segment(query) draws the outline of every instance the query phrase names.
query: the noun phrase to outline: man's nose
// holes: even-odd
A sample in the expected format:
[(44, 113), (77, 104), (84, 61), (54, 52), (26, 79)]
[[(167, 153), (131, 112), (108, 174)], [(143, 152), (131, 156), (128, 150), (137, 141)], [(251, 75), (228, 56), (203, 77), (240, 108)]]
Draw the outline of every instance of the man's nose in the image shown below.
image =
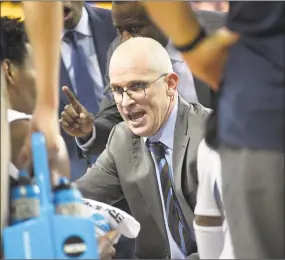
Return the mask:
[(132, 36), (133, 38), (133, 35), (127, 31), (125, 30), (124, 30), (121, 36), (122, 42), (123, 42), (131, 38)]
[(122, 101), (121, 103), (122, 107), (127, 107), (135, 103), (135, 101), (131, 98), (129, 96), (125, 91), (122, 96)]

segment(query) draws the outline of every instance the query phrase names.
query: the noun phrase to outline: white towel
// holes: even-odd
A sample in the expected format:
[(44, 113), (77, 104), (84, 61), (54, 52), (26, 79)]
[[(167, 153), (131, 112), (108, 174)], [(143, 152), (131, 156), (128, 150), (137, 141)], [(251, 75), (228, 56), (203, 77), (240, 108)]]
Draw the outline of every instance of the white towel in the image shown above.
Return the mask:
[[(128, 238), (135, 238), (138, 236), (140, 229), (140, 223), (130, 215), (123, 211), (117, 208), (107, 204), (92, 200), (84, 198), (84, 215), (87, 217), (91, 217), (95, 214), (99, 214), (105, 217), (107, 222), (110, 226), (111, 230), (116, 230), (119, 234), (118, 238), (114, 242), (116, 244), (121, 234)], [(102, 229), (99, 234), (102, 235)], [(98, 236), (98, 232), (97, 233)]]

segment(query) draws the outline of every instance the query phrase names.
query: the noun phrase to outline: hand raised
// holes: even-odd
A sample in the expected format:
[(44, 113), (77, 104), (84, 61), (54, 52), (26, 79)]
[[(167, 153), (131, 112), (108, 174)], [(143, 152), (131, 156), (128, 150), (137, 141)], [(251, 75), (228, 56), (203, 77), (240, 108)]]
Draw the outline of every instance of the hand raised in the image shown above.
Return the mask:
[(59, 121), (61, 126), (66, 133), (74, 137), (83, 137), (90, 134), (92, 132), (94, 123), (94, 118), (93, 114), (88, 112), (86, 108), (81, 104), (72, 92), (68, 87), (64, 86), (62, 90), (68, 99), (70, 103), (64, 107), (64, 111), (62, 111), (60, 120)]

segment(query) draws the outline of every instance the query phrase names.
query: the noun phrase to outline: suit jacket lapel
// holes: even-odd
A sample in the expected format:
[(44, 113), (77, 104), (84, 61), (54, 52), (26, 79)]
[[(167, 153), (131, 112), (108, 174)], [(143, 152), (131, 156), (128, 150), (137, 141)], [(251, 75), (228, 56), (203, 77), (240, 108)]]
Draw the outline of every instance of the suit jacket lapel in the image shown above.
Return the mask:
[(157, 180), (154, 163), (150, 153), (146, 147), (144, 142), (142, 138), (133, 135), (132, 144), (132, 152), (131, 150), (132, 158), (133, 171), (137, 178), (137, 183), (141, 194), (145, 202), (150, 214), (151, 214), (158, 226), (163, 236), (167, 239), (166, 234), (163, 214), (163, 210), (161, 202), (160, 195), (157, 183)]
[(173, 170), (174, 178), (175, 192), (187, 222), (190, 228), (192, 227), (192, 222), (194, 218), (194, 214), (188, 204), (184, 197), (181, 184), (182, 184), (183, 166), (183, 162), (186, 154), (186, 150), (189, 142), (191, 133), (189, 121), (189, 117), (190, 107), (183, 99), (179, 97), (179, 103), (177, 117), (175, 127), (174, 139), (173, 156)]

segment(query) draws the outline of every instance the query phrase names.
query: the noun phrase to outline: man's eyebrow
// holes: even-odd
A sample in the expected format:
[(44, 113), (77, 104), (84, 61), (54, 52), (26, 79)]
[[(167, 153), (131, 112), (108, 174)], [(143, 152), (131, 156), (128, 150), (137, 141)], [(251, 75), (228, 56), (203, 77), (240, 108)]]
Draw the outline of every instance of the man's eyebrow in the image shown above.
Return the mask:
[(149, 83), (149, 80), (143, 79), (135, 79), (128, 82), (128, 83), (123, 85), (118, 83), (110, 83), (111, 88), (112, 87), (116, 86), (117, 87), (121, 87), (130, 86), (132, 84), (141, 82), (144, 83)]

